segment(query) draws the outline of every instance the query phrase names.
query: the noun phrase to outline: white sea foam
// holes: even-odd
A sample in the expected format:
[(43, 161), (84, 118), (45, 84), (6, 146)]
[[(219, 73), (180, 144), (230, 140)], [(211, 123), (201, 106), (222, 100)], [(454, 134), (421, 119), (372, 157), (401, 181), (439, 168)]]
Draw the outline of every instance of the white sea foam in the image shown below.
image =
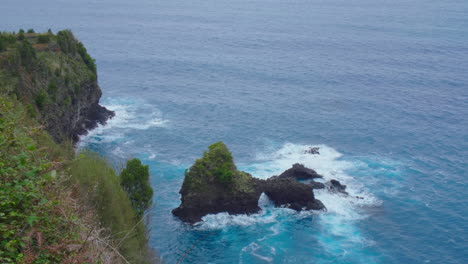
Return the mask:
[[(260, 248), (261, 250), (261, 246), (254, 242), (252, 242), (247, 246), (242, 249), (242, 253), (246, 252), (254, 256), (259, 259), (270, 263), (273, 262), (273, 258), (272, 257), (264, 256), (257, 252)], [(273, 256), (275, 253), (274, 248), (272, 248), (271, 253)]]
[[(225, 213), (205, 216), (197, 228), (204, 229), (219, 229), (234, 225), (249, 225), (271, 223), (282, 221), (293, 221), (313, 215), (318, 215), (318, 222), (322, 227), (320, 231), (314, 234), (327, 252), (344, 256), (350, 253), (346, 251), (354, 245), (358, 248), (371, 244), (362, 234), (355, 223), (367, 217), (364, 207), (381, 205), (381, 202), (373, 194), (366, 190), (365, 185), (359, 181), (359, 175), (352, 176), (346, 173), (355, 166), (353, 162), (342, 159), (342, 154), (332, 148), (325, 145), (301, 145), (288, 143), (276, 151), (268, 153), (260, 153), (256, 156), (257, 162), (246, 166), (240, 166), (241, 169), (247, 171), (256, 177), (265, 179), (274, 175), (278, 175), (296, 163), (300, 163), (315, 170), (324, 177), (323, 181), (335, 179), (346, 185), (349, 196), (331, 193), (326, 190), (314, 190), (316, 198), (321, 200), (327, 208), (327, 212), (323, 213), (312, 211), (304, 211), (299, 213), (286, 208), (274, 208), (266, 196), (262, 195), (259, 205), (263, 209), (259, 214), (231, 216)], [(257, 249), (253, 244), (249, 244), (243, 250), (257, 257)], [(305, 153), (310, 147), (319, 147), (319, 155)], [(267, 236), (277, 236), (280, 222), (275, 226), (276, 230)], [(257, 239), (258, 244), (267, 237)]]
[[(90, 143), (101, 142), (99, 143), (113, 142), (125, 138), (125, 131), (130, 129), (145, 130), (154, 127), (165, 127), (169, 124), (169, 120), (163, 119), (161, 112), (152, 105), (143, 102), (139, 102), (128, 100), (120, 100), (114, 99), (102, 104), (107, 108), (115, 112), (115, 115), (112, 119), (108, 120), (105, 126), (100, 125), (81, 138), (80, 143), (81, 146), (85, 146)], [(112, 134), (108, 132), (112, 130)]]

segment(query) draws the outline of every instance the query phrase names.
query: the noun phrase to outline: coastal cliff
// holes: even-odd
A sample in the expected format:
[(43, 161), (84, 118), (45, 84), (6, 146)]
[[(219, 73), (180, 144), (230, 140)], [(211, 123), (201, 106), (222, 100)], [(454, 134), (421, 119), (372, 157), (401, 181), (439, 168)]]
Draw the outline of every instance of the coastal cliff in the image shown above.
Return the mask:
[(2, 33), (0, 48), (0, 86), (4, 94), (13, 95), (26, 106), (30, 116), (39, 121), (56, 142), (71, 141), (76, 142), (82, 134), (100, 124), (104, 124), (108, 118), (114, 117), (114, 113), (98, 104), (102, 93), (97, 81), (96, 65), (83, 44), (76, 39), (70, 30), (65, 30), (54, 34), (50, 32), (42, 34), (21, 32), (17, 34)]
[[(136, 210), (130, 191), (138, 184), (143, 185), (148, 189), (148, 174), (138, 181), (131, 180), (124, 183), (109, 163), (97, 154), (87, 151), (76, 154), (73, 145), (81, 135), (112, 117), (114, 113), (98, 104), (102, 93), (97, 83), (96, 66), (83, 44), (77, 40), (69, 30), (60, 31), (56, 34), (50, 32), (39, 34), (30, 29), (27, 33), (22, 30), (16, 33), (0, 32), (0, 201), (0, 263), (158, 263), (148, 245), (147, 232), (141, 209)], [(132, 180), (138, 177), (140, 173), (127, 168), (126, 172)], [(148, 167), (138, 164), (137, 171), (140, 167), (147, 172)], [(153, 191), (147, 190), (150, 200)]]

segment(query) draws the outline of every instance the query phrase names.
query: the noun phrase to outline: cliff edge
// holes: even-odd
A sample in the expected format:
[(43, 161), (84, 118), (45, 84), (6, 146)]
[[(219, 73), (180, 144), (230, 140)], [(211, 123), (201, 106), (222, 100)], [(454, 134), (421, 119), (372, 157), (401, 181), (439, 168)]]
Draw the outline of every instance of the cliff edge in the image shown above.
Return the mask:
[(2, 94), (13, 95), (25, 105), (30, 115), (42, 124), (47, 132), (53, 137), (56, 142), (71, 141), (76, 142), (82, 134), (113, 117), (115, 113), (98, 104), (102, 93), (97, 81), (97, 75), (95, 62), (89, 54), (83, 44), (77, 40), (70, 30), (64, 30), (54, 34), (50, 31), (41, 35), (33, 32), (25, 33), (20, 31), (18, 34), (2, 33), (0, 40), (0, 87)]

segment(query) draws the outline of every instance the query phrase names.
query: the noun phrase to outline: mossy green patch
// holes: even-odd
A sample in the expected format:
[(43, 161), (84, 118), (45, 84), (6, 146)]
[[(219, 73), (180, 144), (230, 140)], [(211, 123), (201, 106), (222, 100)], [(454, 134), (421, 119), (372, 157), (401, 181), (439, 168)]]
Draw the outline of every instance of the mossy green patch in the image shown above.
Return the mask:
[(213, 183), (221, 185), (232, 192), (240, 191), (243, 192), (250, 192), (254, 190), (250, 184), (251, 175), (242, 171), (238, 171), (235, 164), (231, 153), (223, 142), (218, 142), (209, 146), (207, 151), (205, 151), (203, 157), (197, 160), (191, 168), (185, 173), (185, 177), (182, 189), (189, 190), (196, 190), (198, 191), (210, 189)]

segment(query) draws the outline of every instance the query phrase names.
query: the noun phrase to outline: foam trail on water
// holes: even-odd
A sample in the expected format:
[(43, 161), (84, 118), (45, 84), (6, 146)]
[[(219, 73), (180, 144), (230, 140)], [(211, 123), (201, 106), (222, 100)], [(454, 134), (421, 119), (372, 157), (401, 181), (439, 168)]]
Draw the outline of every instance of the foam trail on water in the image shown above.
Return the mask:
[[(314, 190), (315, 196), (323, 202), (328, 209), (326, 213), (318, 214), (317, 218), (321, 228), (320, 232), (314, 234), (327, 253), (329, 257), (318, 257), (317, 263), (329, 263), (330, 257), (358, 263), (375, 263), (374, 257), (366, 248), (373, 242), (367, 240), (362, 234), (357, 225), (358, 221), (367, 217), (364, 207), (369, 206), (377, 206), (382, 203), (373, 194), (366, 190), (365, 186), (354, 177), (346, 173), (355, 167), (353, 163), (342, 159), (342, 154), (332, 148), (325, 145), (304, 145), (288, 143), (277, 150), (269, 153), (261, 153), (256, 156), (258, 162), (242, 168), (256, 177), (265, 178), (280, 174), (295, 163), (300, 163), (315, 170), (324, 177), (323, 181), (335, 179), (346, 185), (349, 196), (331, 193), (326, 190)], [(313, 147), (318, 147), (320, 154), (311, 154), (306, 151)], [(355, 196), (363, 197), (365, 199), (359, 199)], [(298, 215), (306, 213), (302, 212)]]
[[(327, 208), (327, 212), (308, 211), (298, 212), (285, 208), (275, 208), (266, 195), (262, 194), (258, 205), (263, 209), (257, 214), (249, 215), (230, 215), (225, 213), (203, 216), (203, 222), (199, 223), (196, 228), (200, 230), (209, 230), (224, 229), (236, 226), (271, 225), (267, 232), (253, 242), (248, 243), (241, 251), (241, 259), (245, 258), (247, 262), (258, 260), (266, 262), (274, 262), (277, 249), (270, 244), (288, 232), (284, 227), (287, 222), (293, 221), (314, 216), (318, 224), (317, 230), (310, 234), (323, 247), (322, 254), (315, 254), (311, 251), (311, 260), (314, 259), (314, 263), (379, 263), (371, 249), (373, 242), (365, 238), (358, 226), (359, 221), (367, 217), (365, 208), (371, 206), (377, 206), (382, 203), (373, 194), (366, 190), (365, 186), (359, 181), (359, 175), (348, 175), (348, 171), (356, 168), (354, 162), (343, 160), (342, 154), (332, 148), (325, 145), (301, 145), (287, 143), (277, 150), (269, 153), (261, 153), (257, 155), (255, 163), (239, 167), (239, 169), (249, 172), (255, 177), (266, 179), (274, 175), (278, 175), (296, 163), (300, 163), (315, 170), (325, 178), (321, 181), (336, 179), (347, 186), (348, 196), (331, 193), (326, 190), (314, 190), (315, 196), (323, 202)], [(312, 147), (318, 147), (320, 154), (310, 154), (305, 152)], [(358, 196), (364, 199), (356, 198)]]

